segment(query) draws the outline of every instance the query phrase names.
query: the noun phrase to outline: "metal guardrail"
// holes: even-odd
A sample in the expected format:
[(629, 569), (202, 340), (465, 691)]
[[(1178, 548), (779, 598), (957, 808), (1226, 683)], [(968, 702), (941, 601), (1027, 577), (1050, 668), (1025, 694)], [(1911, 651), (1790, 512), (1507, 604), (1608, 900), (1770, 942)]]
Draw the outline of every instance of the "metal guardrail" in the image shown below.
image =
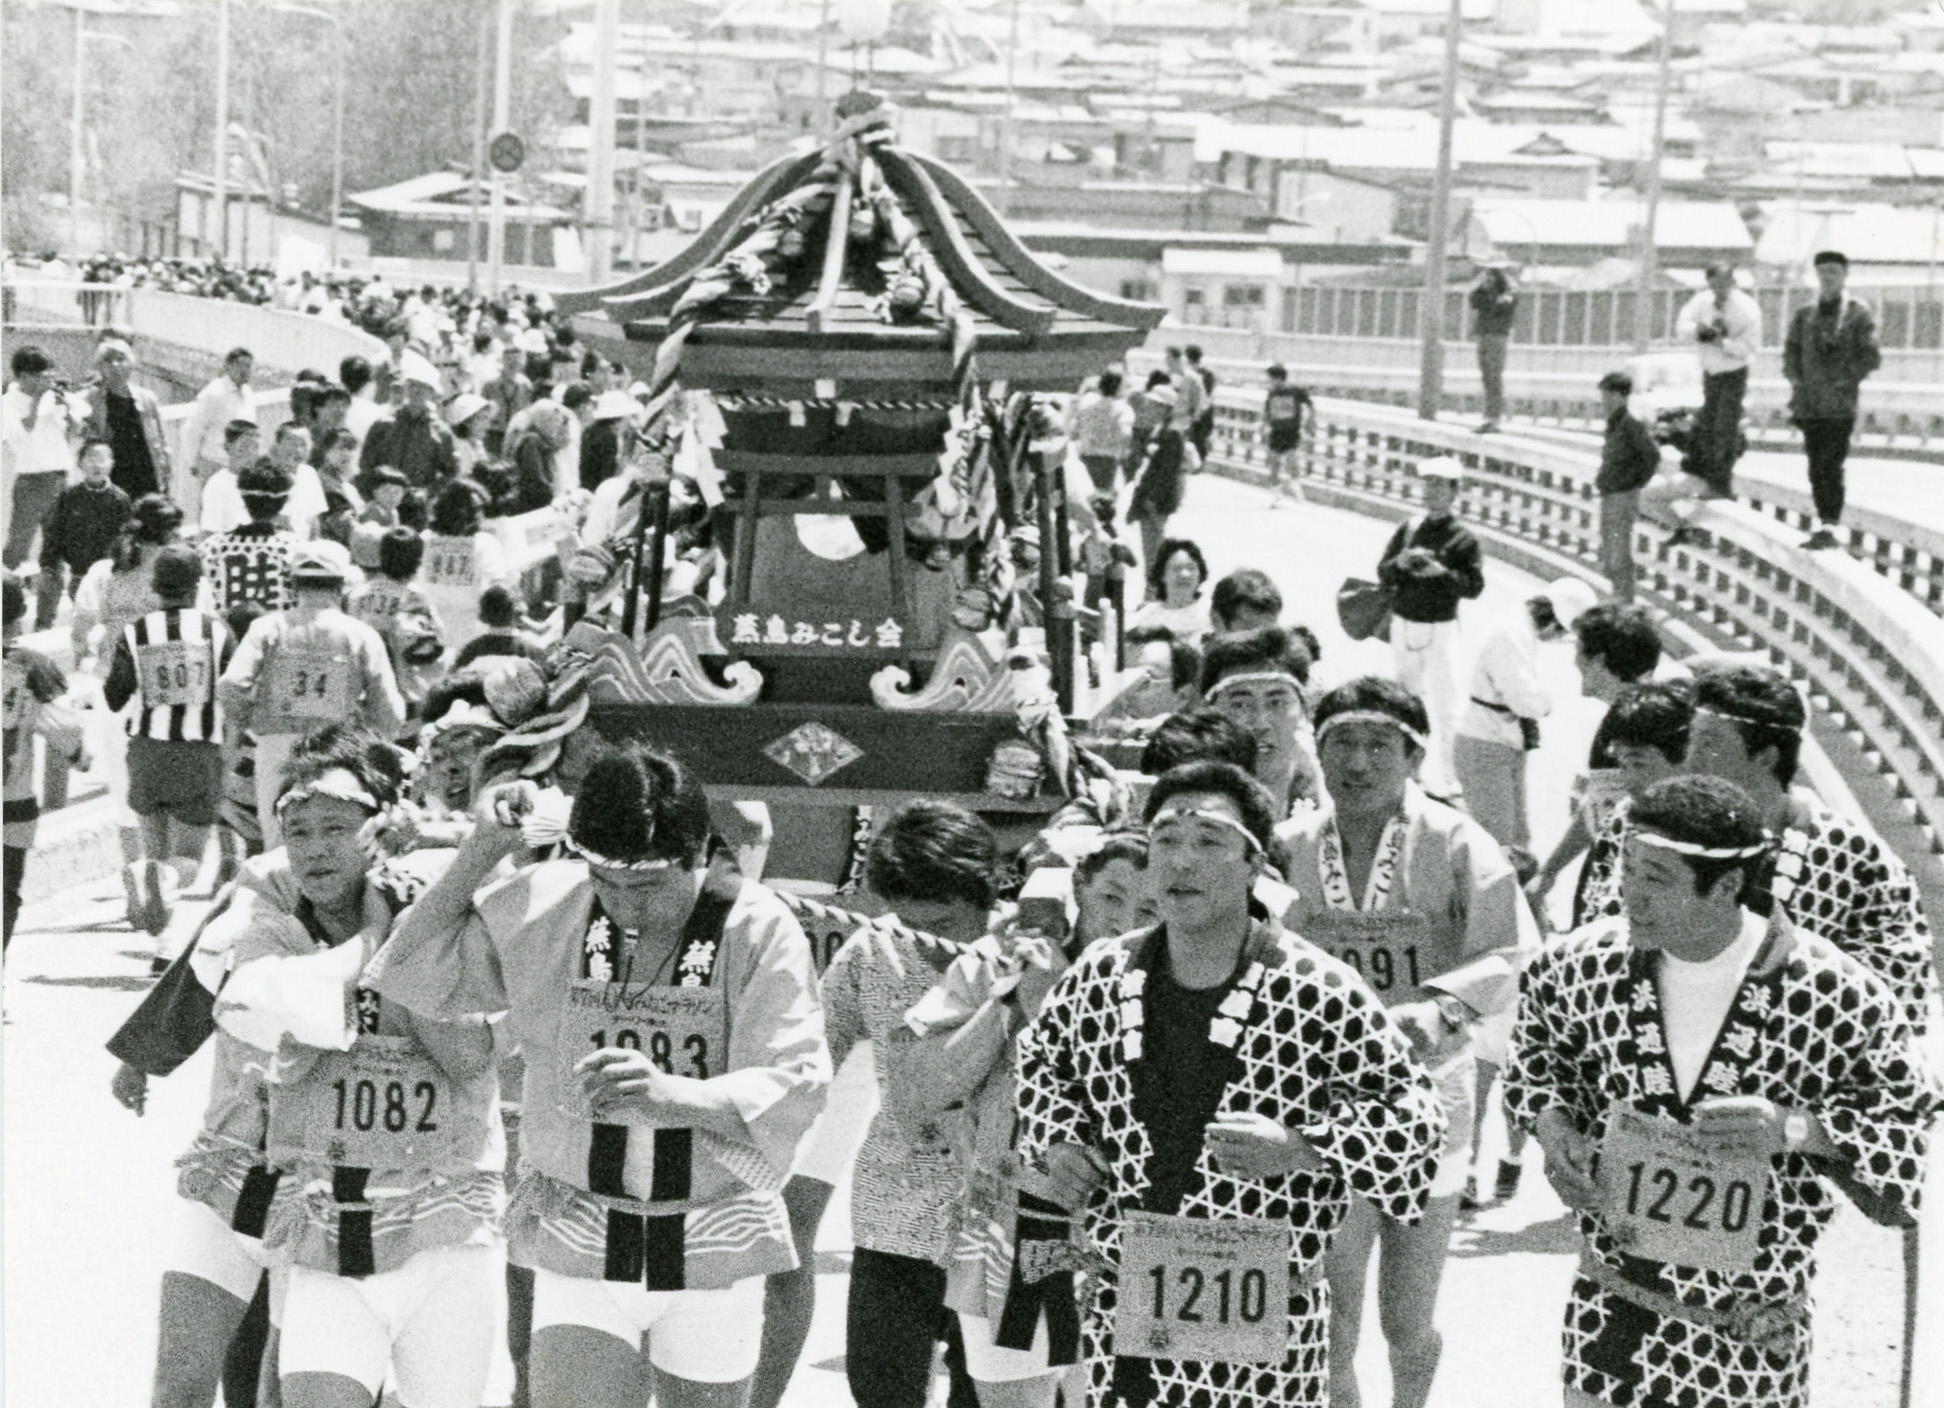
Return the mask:
[[(1907, 524), (1894, 550), (1862, 560), (1801, 550), (1794, 531), (1754, 508), (1718, 502), (1702, 507), (1693, 545), (1669, 547), (1663, 534), (1644, 523), (1635, 534), (1641, 593), (1727, 649), (1759, 651), (1807, 687), (1813, 700), (1863, 749), (1933, 853), (1944, 853), (1944, 626), (1929, 595), (1937, 581), (1934, 534), (1918, 547)], [(1598, 581), (1597, 456), (1571, 447), (1480, 438), (1464, 428), (1423, 421), (1402, 410), (1324, 397), (1317, 402), (1308, 484), (1334, 504), (1399, 519), (1418, 501), (1413, 463), (1430, 455), (1453, 455), (1467, 466), (1466, 521), (1508, 556), (1544, 573), (1567, 570)], [(1247, 393), (1218, 391), (1214, 468), (1267, 482), (1266, 454), (1256, 435), (1259, 407)], [(1931, 565), (1910, 573), (1920, 592), (1900, 580), (1906, 548)]]
[[(1252, 371), (1273, 360), (1285, 363), (1295, 381), (1317, 394), (1414, 406), (1419, 379), (1418, 343), (1402, 338), (1332, 338), (1169, 324), (1149, 337), (1148, 351), (1172, 344), (1200, 344), (1219, 373), (1227, 366)], [(1603, 373), (1623, 367), (1633, 354), (1628, 350), (1563, 347), (1514, 347), (1506, 371), (1507, 412), (1523, 421), (1596, 428), (1599, 418), (1598, 380)], [(1944, 455), (1944, 376), (1920, 368), (1904, 374), (1887, 358), (1885, 368), (1865, 384), (1857, 431), (1858, 453), (1917, 453), (1934, 459)], [(1775, 361), (1766, 356), (1755, 366), (1745, 411), (1751, 440), (1761, 446), (1794, 446), (1796, 433), (1787, 416), (1788, 387)], [(1468, 415), (1482, 414), (1482, 386), (1471, 344), (1454, 341), (1447, 346), (1442, 409)], [(1944, 353), (1925, 353), (1927, 369), (1944, 362)]]

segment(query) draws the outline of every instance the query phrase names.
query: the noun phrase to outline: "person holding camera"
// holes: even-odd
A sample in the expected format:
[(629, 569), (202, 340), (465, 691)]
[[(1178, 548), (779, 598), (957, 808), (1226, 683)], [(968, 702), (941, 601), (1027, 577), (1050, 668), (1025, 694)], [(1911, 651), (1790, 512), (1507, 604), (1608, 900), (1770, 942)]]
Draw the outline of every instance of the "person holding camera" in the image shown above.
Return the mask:
[(1676, 318), (1676, 338), (1695, 345), (1703, 374), (1704, 401), (1695, 423), (1688, 469), (1722, 497), (1732, 497), (1732, 473), (1741, 452), (1741, 419), (1752, 357), (1761, 344), (1762, 318), (1757, 301), (1736, 286), (1733, 265), (1717, 261), (1706, 268), (1707, 288), (1690, 299)]
[[(69, 482), (75, 464), (72, 440), (75, 417), (51, 357), (37, 345), (17, 347), (11, 358), (12, 381), (0, 401), (4, 425), (0, 440), (3, 447), (8, 525), (3, 557), (7, 570), (18, 569), (27, 559), (36, 534)], [(59, 583), (53, 588), (58, 599)]]

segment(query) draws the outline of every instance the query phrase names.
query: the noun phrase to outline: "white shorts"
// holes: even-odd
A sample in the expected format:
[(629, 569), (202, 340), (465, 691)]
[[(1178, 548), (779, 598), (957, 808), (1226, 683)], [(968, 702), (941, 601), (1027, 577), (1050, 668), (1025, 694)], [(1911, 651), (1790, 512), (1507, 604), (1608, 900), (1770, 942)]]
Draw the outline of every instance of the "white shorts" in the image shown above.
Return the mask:
[(545, 1269), (536, 1270), (532, 1331), (537, 1336), (550, 1326), (577, 1326), (593, 1329), (640, 1348), (645, 1341), (651, 1363), (662, 1372), (698, 1383), (737, 1383), (755, 1373), (762, 1341), (765, 1277), (749, 1276), (724, 1289), (650, 1292), (639, 1282), (617, 1282), (565, 1276)]
[(989, 1319), (960, 1312), (958, 1316), (964, 1348), (967, 1371), (975, 1382), (996, 1384), (1025, 1380), (1063, 1372), (1062, 1368), (1049, 1365), (1049, 1333), (1045, 1316), (1039, 1316), (1031, 1349), (1022, 1350), (999, 1347), (993, 1342), (996, 1331)]
[(355, 1380), (376, 1400), (390, 1366), (398, 1400), (404, 1408), (479, 1408), (499, 1322), (502, 1318), (501, 1289), (503, 1260), (491, 1245), (475, 1244), (419, 1252), (399, 1269), (356, 1280), (302, 1267), (292, 1267), (284, 1305), (279, 1371), (282, 1378), (307, 1373), (331, 1374)]
[(1468, 1043), (1460, 1052), (1430, 1072), (1449, 1122), (1446, 1142), (1429, 1190), (1429, 1197), (1443, 1197), (1461, 1192), (1471, 1171), (1471, 1132), (1476, 1113), (1476, 1076), (1477, 1062), (1474, 1045)]
[(203, 1203), (179, 1198), (171, 1247), (163, 1270), (202, 1279), (245, 1303), (252, 1299), (267, 1263), (262, 1240), (233, 1230), (214, 1209)]
[(853, 1047), (827, 1089), (825, 1106), (799, 1144), (792, 1175), (806, 1177), (836, 1187), (848, 1171), (880, 1105), (874, 1058), (869, 1042)]

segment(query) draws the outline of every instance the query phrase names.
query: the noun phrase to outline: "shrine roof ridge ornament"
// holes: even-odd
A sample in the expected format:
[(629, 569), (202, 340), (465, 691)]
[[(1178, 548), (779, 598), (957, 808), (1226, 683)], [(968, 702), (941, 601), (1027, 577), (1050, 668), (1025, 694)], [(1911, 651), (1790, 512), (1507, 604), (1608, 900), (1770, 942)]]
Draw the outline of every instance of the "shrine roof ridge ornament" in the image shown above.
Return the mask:
[[(1076, 375), (1093, 371), (1140, 341), (1165, 315), (1166, 308), (1085, 289), (1040, 260), (1015, 237), (983, 195), (950, 166), (897, 145), (893, 108), (878, 95), (859, 90), (838, 100), (836, 133), (820, 150), (775, 160), (740, 190), (716, 220), (675, 257), (616, 284), (555, 298), (563, 312), (601, 314), (624, 327), (631, 342), (656, 343), (675, 337), (693, 350), (713, 347), (705, 366), (731, 384), (744, 382), (752, 369), (734, 365), (761, 351), (871, 346), (889, 352), (960, 358), (968, 340), (988, 351), (1033, 351), (1045, 373), (1044, 354), (1052, 353)], [(690, 385), (717, 380), (706, 373), (683, 377)], [(914, 367), (909, 380), (929, 380), (929, 370)]]

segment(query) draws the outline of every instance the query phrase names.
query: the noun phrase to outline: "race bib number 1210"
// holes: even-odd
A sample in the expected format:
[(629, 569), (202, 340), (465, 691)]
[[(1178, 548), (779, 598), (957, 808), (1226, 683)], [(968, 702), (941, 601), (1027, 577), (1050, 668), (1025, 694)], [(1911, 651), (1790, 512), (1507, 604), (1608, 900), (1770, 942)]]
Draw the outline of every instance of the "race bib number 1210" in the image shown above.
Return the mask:
[(1119, 1285), (1114, 1328), (1114, 1353), (1131, 1357), (1207, 1360), (1235, 1363), (1280, 1363), (1287, 1353), (1290, 1240), (1289, 1224), (1260, 1219), (1199, 1219), (1130, 1212), (1122, 1230)]

